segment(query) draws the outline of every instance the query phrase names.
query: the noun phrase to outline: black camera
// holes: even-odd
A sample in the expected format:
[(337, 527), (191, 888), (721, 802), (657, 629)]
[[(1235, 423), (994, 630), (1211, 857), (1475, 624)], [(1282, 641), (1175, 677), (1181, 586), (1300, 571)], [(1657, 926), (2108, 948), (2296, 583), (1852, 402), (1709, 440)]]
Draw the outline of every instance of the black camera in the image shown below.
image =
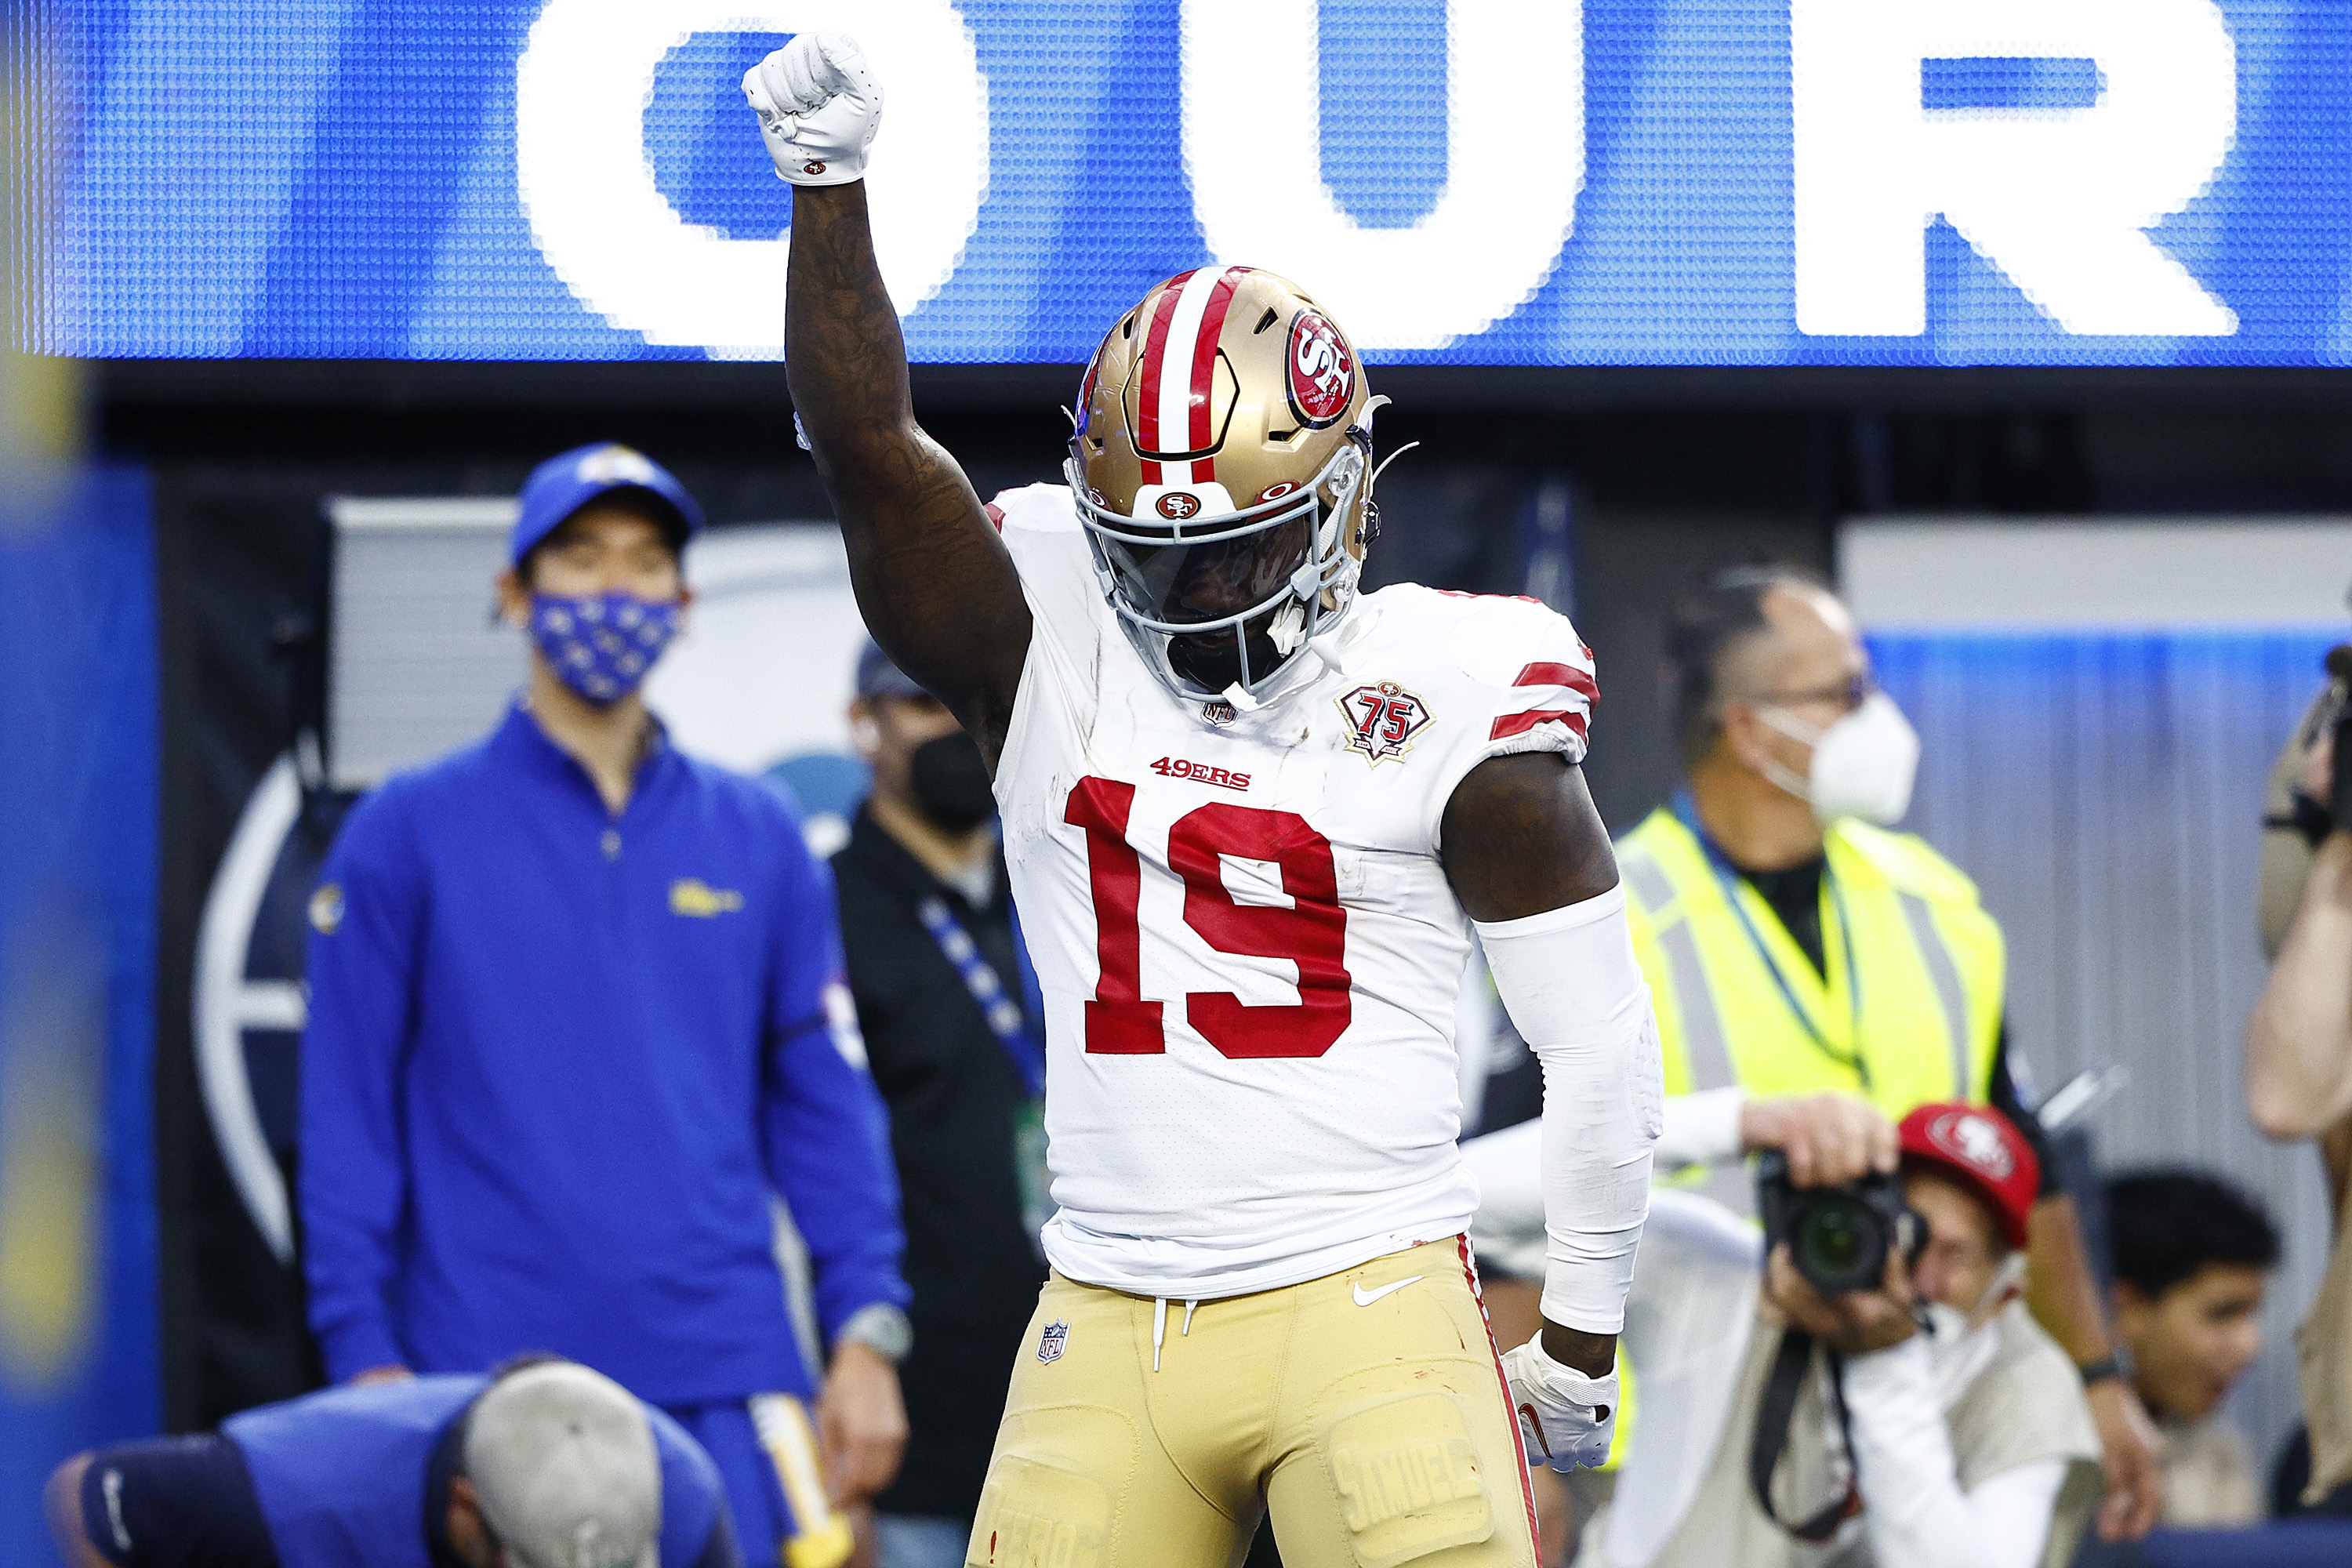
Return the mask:
[(1825, 1294), (1878, 1288), (1890, 1253), (1899, 1249), (1913, 1263), (1926, 1240), (1926, 1228), (1918, 1215), (1909, 1207), (1900, 1176), (1874, 1174), (1843, 1186), (1799, 1189), (1791, 1183), (1785, 1153), (1771, 1150), (1760, 1154), (1758, 1168), (1759, 1204), (1768, 1254), (1783, 1241), (1789, 1244), (1794, 1267)]

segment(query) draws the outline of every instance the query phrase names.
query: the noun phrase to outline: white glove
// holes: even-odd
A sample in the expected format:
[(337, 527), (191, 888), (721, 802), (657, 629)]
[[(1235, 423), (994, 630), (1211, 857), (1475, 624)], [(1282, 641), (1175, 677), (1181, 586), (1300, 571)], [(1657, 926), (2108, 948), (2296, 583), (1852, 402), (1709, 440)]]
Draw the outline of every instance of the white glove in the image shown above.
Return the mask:
[(741, 86), (760, 121), (762, 136), (780, 177), (796, 185), (819, 186), (841, 184), (861, 180), (882, 111), (883, 93), (854, 38), (840, 32), (801, 33), (745, 74)]
[(1530, 1462), (1549, 1463), (1555, 1470), (1565, 1472), (1580, 1467), (1598, 1468), (1606, 1462), (1611, 1449), (1619, 1399), (1619, 1375), (1613, 1371), (1602, 1378), (1591, 1378), (1552, 1359), (1542, 1349), (1539, 1334), (1529, 1342), (1505, 1353), (1501, 1360)]

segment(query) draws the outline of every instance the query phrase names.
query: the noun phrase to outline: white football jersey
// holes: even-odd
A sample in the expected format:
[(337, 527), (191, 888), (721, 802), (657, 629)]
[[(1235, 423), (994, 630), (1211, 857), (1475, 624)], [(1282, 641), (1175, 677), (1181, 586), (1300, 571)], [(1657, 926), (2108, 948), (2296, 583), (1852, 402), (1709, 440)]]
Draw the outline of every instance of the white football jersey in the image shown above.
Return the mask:
[(1155, 1298), (1211, 1299), (1297, 1284), (1467, 1226), (1479, 1196), (1456, 1149), (1461, 1116), (1453, 1022), (1471, 932), (1438, 861), (1441, 815), (1460, 779), (1485, 758), (1536, 750), (1582, 758), (1594, 689), (1592, 658), (1567, 620), (1537, 602), (1395, 586), (1360, 596), (1330, 638), (1339, 668), (1255, 714), (1180, 701), (1131, 647), (1102, 593), (1066, 488), (1040, 485), (998, 496), (1003, 534), (1018, 568), (1035, 626), (995, 784), (1013, 894), (1045, 999), (1049, 1068), (1045, 1116), (1056, 1214), (1043, 1232), (1047, 1257), (1067, 1278)]

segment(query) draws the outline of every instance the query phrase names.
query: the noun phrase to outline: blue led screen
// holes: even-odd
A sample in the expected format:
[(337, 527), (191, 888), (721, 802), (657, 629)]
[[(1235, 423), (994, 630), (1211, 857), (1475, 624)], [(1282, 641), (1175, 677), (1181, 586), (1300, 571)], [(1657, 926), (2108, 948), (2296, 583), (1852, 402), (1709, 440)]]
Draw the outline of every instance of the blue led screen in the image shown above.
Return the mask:
[(96, 356), (603, 360), (772, 357), (779, 350), (791, 192), (773, 177), (736, 82), (746, 67), (799, 28), (838, 27), (861, 36), (889, 98), (869, 186), (884, 266), (919, 361), (1075, 363), (1154, 279), (1213, 261), (1273, 267), (1313, 290), (1376, 362), (1519, 364), (2340, 364), (2352, 357), (2352, 7), (2329, 0), (49, 0), (55, 157), (45, 282), (26, 329), (38, 348)]

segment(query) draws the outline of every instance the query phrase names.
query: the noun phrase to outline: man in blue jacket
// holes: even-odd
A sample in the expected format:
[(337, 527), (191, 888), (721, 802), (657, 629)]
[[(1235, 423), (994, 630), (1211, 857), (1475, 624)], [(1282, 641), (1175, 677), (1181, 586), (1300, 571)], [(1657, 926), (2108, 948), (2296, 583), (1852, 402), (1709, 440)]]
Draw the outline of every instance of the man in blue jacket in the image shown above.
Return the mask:
[(51, 1478), (45, 1501), (65, 1568), (492, 1568), (502, 1559), (507, 1568), (741, 1568), (724, 1490), (711, 1460), (679, 1426), (591, 1369), (555, 1357), (527, 1358), (494, 1375), (436, 1375), (329, 1391), (236, 1415), (216, 1433), (125, 1444), (69, 1458)]
[[(534, 644), (529, 688), (485, 741), (384, 784), (348, 818), (310, 904), (310, 1013), (302, 1069), (300, 1194), (311, 1322), (335, 1381), (479, 1370), (523, 1351), (552, 1351), (594, 1366), (673, 1416), (704, 1445), (726, 1479), (745, 1556), (763, 1568), (791, 1542), (796, 1568), (820, 1568), (847, 1551), (847, 1532), (824, 1495), (796, 1399), (813, 1395), (833, 1504), (866, 1497), (891, 1478), (906, 1432), (894, 1364), (907, 1349), (898, 1197), (884, 1121), (843, 984), (832, 888), (786, 803), (762, 784), (678, 753), (637, 693), (689, 603), (679, 559), (699, 513), (676, 479), (626, 447), (582, 447), (544, 463), (527, 481), (499, 592), (502, 611)], [(772, 1194), (782, 1198), (807, 1246), (829, 1367), (803, 1367), (773, 1252)]]

